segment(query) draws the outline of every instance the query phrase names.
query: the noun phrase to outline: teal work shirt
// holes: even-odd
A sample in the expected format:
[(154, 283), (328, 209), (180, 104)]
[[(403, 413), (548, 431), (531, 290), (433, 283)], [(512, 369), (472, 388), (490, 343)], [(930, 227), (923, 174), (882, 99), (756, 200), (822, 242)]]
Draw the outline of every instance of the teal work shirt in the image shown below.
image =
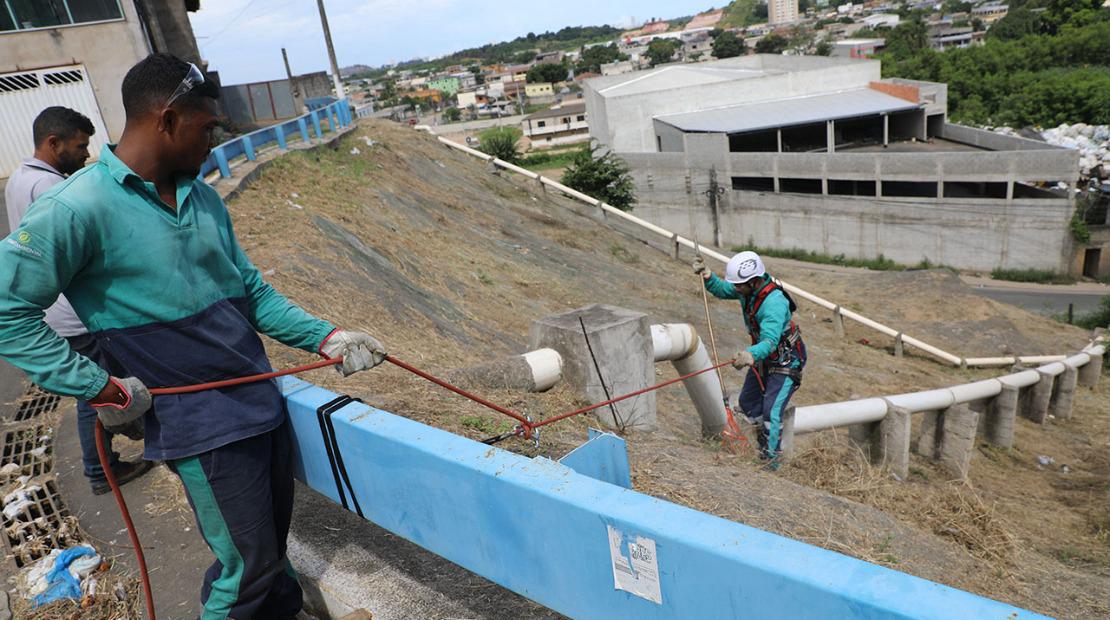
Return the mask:
[[(290, 346), (315, 352), (334, 326), (303, 311), (267, 284), (238, 245), (228, 211), (217, 193), (200, 179), (178, 178), (176, 210), (161, 200), (153, 183), (145, 181), (118, 159), (110, 146), (102, 150), (100, 160), (68, 178), (35, 201), (19, 226), (0, 245), (0, 356), (26, 372), (35, 383), (52, 392), (88, 400), (96, 396), (107, 382), (107, 372), (75, 351), (43, 322), (43, 310), (63, 292), (87, 328), (128, 372), (151, 387), (181, 386), (272, 371), (257, 331)], [(146, 415), (146, 458), (161, 460), (189, 456), (276, 428), (284, 419), (283, 401), (274, 381), (189, 394), (155, 397), (153, 410)]]
[[(790, 303), (780, 290), (774, 290), (766, 296), (754, 317), (759, 324), (760, 340), (747, 348), (757, 362), (768, 358), (776, 349), (791, 319)], [(748, 324), (748, 307), (754, 301), (753, 296), (743, 296), (733, 284), (713, 274), (710, 278), (704, 282), (706, 290), (716, 297), (722, 299), (734, 299), (740, 301), (745, 328), (751, 333), (752, 329)], [(763, 276), (754, 288), (758, 291), (770, 280), (769, 276)]]

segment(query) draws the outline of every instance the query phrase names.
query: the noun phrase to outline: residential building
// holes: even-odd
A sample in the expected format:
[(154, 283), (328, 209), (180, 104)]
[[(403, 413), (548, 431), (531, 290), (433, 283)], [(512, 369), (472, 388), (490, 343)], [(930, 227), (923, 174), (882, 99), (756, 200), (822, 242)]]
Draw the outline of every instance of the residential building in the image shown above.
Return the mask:
[(204, 69), (186, 12), (199, 10), (199, 0), (116, 0), (93, 2), (84, 0), (16, 1), (7, 0), (0, 9), (0, 115), (0, 178), (5, 178), (33, 148), (31, 129), (33, 120), (43, 109), (52, 105), (63, 105), (77, 110), (90, 118), (96, 130), (89, 150), (95, 158), (104, 144), (118, 140), (123, 130), (125, 119), (120, 90), (123, 77), (131, 66), (152, 52), (169, 52), (193, 62)]
[(799, 18), (799, 5), (798, 0), (768, 0), (768, 23), (772, 25), (784, 24), (796, 22)]
[(549, 82), (544, 82), (542, 83), (526, 83), (525, 88), (525, 93), (528, 98), (554, 97), (554, 93), (553, 84)]
[(971, 14), (973, 18), (978, 18), (989, 25), (1005, 16), (1008, 12), (1008, 5), (1001, 2), (992, 2), (971, 8)]
[(426, 85), (428, 89), (440, 90), (446, 98), (454, 96), (460, 89), (460, 83), (458, 78), (453, 76), (441, 76), (428, 81)]
[(882, 50), (885, 45), (885, 39), (880, 38), (858, 39), (853, 38), (831, 42), (832, 48), (831, 55), (839, 57), (854, 58), (870, 58), (877, 52)]
[(529, 115), (520, 122), (524, 135), (531, 140), (533, 148), (542, 148), (555, 145), (589, 141), (589, 129), (584, 101), (555, 106)]
[[(946, 84), (882, 78), (880, 61), (818, 56), (753, 55), (705, 63), (667, 66), (647, 71), (589, 79), (583, 86), (591, 138), (629, 164), (637, 190), (637, 215), (651, 222), (728, 247), (749, 242), (785, 249), (795, 247), (826, 254), (863, 258), (886, 257), (907, 265), (925, 260), (985, 272), (996, 268), (1070, 271), (1088, 247), (1078, 247), (1069, 229), (1078, 175), (1077, 151), (948, 123)], [(705, 195), (715, 180), (725, 191), (710, 212)]]
[(600, 65), (601, 75), (607, 76), (610, 75), (619, 75), (625, 73), (629, 73), (635, 70), (635, 68), (631, 60), (627, 60), (623, 61), (615, 61), (611, 63), (605, 63)]
[(695, 34), (682, 37), (683, 43), (680, 52), (681, 58), (686, 61), (701, 58), (709, 58), (712, 53), (712, 39), (707, 32), (699, 32)]
[(533, 61), (533, 65), (548, 64), (558, 64), (563, 62), (566, 56), (565, 52), (561, 51), (553, 51), (541, 53), (536, 55)]
[(930, 30), (930, 39), (933, 49), (940, 51), (955, 48), (963, 48), (968, 47), (974, 44), (981, 43), (984, 33), (975, 31), (972, 27), (951, 27), (943, 26)]
[(464, 109), (474, 106), (476, 109), (478, 106), (478, 100), (479, 94), (475, 91), (463, 91), (456, 94), (457, 102), (457, 107)]
[(863, 18), (859, 21), (869, 28), (893, 28), (900, 23), (900, 18), (897, 14), (889, 13), (876, 13)]
[(477, 76), (473, 73), (469, 71), (453, 72), (451, 76), (458, 80), (458, 91), (467, 91), (474, 90), (477, 86)]

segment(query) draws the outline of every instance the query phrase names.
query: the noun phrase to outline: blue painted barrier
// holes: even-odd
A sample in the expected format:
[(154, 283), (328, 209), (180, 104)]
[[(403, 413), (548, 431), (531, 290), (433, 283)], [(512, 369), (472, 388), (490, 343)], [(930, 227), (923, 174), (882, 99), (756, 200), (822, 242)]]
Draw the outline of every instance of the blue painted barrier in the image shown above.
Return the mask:
[[(336, 394), (297, 379), (281, 380), (295, 437), (294, 468), (298, 478), (334, 501), (357, 499), (364, 516), (381, 527), (551, 609), (574, 618), (700, 619), (721, 618), (977, 618), (1009, 620), (1043, 617), (1018, 608), (673, 504), (578, 473), (574, 469), (539, 456), (533, 460), (355, 402), (338, 404), (330, 418), (334, 438), (325, 444), (325, 422), (317, 413), (322, 404), (335, 403)], [(342, 480), (330, 457), (329, 446), (337, 447), (349, 476)]]
[(254, 161), (257, 151), (274, 142), (281, 150), (286, 150), (291, 136), (307, 143), (311, 137), (307, 127), (310, 119), (317, 138), (322, 137), (325, 130), (320, 123), (319, 114), (324, 114), (328, 120), (326, 131), (336, 131), (340, 128), (350, 124), (349, 105), (346, 99), (337, 101), (330, 97), (332, 102), (303, 115), (266, 128), (242, 135), (215, 147), (201, 167), (200, 176), (202, 178), (215, 171), (225, 178), (230, 176), (231, 162), (241, 156)]

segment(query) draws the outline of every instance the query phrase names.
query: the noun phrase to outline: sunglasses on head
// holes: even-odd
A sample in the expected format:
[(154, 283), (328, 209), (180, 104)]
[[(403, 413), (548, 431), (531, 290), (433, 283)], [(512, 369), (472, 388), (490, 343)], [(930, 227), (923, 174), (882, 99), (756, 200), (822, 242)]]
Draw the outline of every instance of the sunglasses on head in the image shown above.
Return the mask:
[(164, 108), (169, 107), (179, 98), (205, 82), (205, 78), (203, 74), (196, 65), (192, 63), (188, 63), (189, 67), (189, 71), (163, 106)]

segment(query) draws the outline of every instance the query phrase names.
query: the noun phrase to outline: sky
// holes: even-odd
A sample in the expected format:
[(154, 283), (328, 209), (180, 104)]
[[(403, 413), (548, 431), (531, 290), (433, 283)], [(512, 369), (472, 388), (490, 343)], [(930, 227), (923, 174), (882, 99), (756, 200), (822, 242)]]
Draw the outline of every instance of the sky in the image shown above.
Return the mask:
[[(566, 26), (612, 25), (624, 28), (652, 17), (673, 18), (708, 11), (713, 0), (442, 0), (324, 0), (339, 66), (362, 64), (375, 66), (422, 57), (432, 57), (488, 43), (504, 41), (533, 32), (555, 31)], [(202, 0), (200, 11), (189, 15), (202, 55), (220, 75), (221, 83), (232, 84), (285, 78), (280, 48), (286, 47), (294, 75), (328, 69), (327, 54), (315, 0)]]

